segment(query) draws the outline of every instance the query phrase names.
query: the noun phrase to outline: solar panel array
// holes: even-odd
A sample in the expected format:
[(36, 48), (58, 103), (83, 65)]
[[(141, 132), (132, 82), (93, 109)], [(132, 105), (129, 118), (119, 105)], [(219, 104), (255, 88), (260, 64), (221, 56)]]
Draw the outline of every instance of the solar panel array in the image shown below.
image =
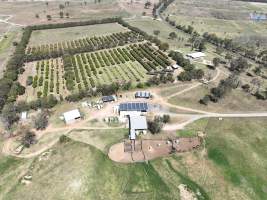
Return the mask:
[(144, 112), (148, 111), (148, 104), (146, 103), (132, 102), (134, 103), (123, 103), (119, 105), (119, 110), (122, 111), (140, 111)]

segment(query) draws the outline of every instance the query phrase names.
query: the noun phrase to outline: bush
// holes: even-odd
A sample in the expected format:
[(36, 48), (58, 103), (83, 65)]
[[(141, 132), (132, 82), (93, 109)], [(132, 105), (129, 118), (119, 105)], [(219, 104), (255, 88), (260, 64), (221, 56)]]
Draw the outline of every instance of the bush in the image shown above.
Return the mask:
[(66, 143), (70, 141), (70, 138), (65, 135), (61, 135), (59, 139), (59, 141), (61, 144)]
[(33, 84), (33, 77), (32, 76), (28, 76), (26, 83), (28, 86)]
[(39, 113), (34, 121), (34, 127), (38, 130), (42, 130), (46, 128), (48, 124), (48, 113), (43, 111), (44, 112)]

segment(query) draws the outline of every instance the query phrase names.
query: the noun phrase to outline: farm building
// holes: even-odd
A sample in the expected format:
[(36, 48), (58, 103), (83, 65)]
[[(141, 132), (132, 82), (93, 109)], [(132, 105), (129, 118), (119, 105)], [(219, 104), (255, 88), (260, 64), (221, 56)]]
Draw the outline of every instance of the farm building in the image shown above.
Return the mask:
[(177, 64), (173, 64), (175, 65), (172, 65), (172, 69), (176, 70), (177, 69), (181, 67)]
[(144, 113), (148, 112), (148, 104), (143, 102), (142, 103), (140, 102), (131, 102), (129, 103), (121, 103), (118, 108), (118, 112), (121, 118), (122, 117), (126, 117), (130, 115), (140, 115)]
[(27, 112), (22, 112), (21, 115), (21, 120), (24, 121), (27, 119)]
[(111, 96), (103, 96), (102, 98), (102, 102), (105, 102), (103, 103), (107, 102), (111, 102), (116, 101), (116, 98), (114, 96), (110, 95)]
[(186, 56), (191, 59), (197, 59), (202, 58), (206, 56), (205, 53), (201, 52), (195, 52), (193, 53), (187, 54)]
[(143, 91), (139, 91), (135, 93), (135, 98), (142, 98), (149, 99), (151, 96), (150, 92)]
[(66, 124), (70, 124), (74, 122), (79, 119), (81, 119), (81, 115), (78, 109), (74, 109), (76, 110), (73, 110), (63, 113), (64, 120)]
[(131, 115), (129, 117), (129, 139), (134, 140), (136, 139), (136, 136), (143, 133), (144, 134), (146, 134), (147, 128), (148, 128), (147, 123), (146, 117), (145, 116)]

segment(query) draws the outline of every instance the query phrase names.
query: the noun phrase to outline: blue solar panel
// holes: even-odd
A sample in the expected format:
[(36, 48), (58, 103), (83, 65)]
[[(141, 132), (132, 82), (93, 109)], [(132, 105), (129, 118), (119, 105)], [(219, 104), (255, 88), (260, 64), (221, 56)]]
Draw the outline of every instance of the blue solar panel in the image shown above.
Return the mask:
[(136, 103), (132, 102), (134, 103), (123, 103), (119, 105), (119, 110), (122, 111), (147, 111), (148, 109), (148, 104), (146, 103)]

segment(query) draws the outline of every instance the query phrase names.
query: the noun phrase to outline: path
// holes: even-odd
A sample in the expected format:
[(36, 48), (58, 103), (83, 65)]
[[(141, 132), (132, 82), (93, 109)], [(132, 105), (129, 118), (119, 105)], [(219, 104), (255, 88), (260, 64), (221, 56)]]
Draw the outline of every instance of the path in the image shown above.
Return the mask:
[(192, 123), (197, 120), (204, 118), (243, 118), (255, 118), (259, 117), (259, 118), (263, 117), (267, 117), (267, 112), (262, 112), (264, 113), (236, 113), (224, 114), (218, 113), (201, 115), (197, 114), (177, 114), (176, 116), (186, 117), (190, 117), (191, 118), (187, 121), (179, 124), (168, 124), (164, 126), (163, 130), (168, 131), (172, 131), (184, 129), (186, 126)]

